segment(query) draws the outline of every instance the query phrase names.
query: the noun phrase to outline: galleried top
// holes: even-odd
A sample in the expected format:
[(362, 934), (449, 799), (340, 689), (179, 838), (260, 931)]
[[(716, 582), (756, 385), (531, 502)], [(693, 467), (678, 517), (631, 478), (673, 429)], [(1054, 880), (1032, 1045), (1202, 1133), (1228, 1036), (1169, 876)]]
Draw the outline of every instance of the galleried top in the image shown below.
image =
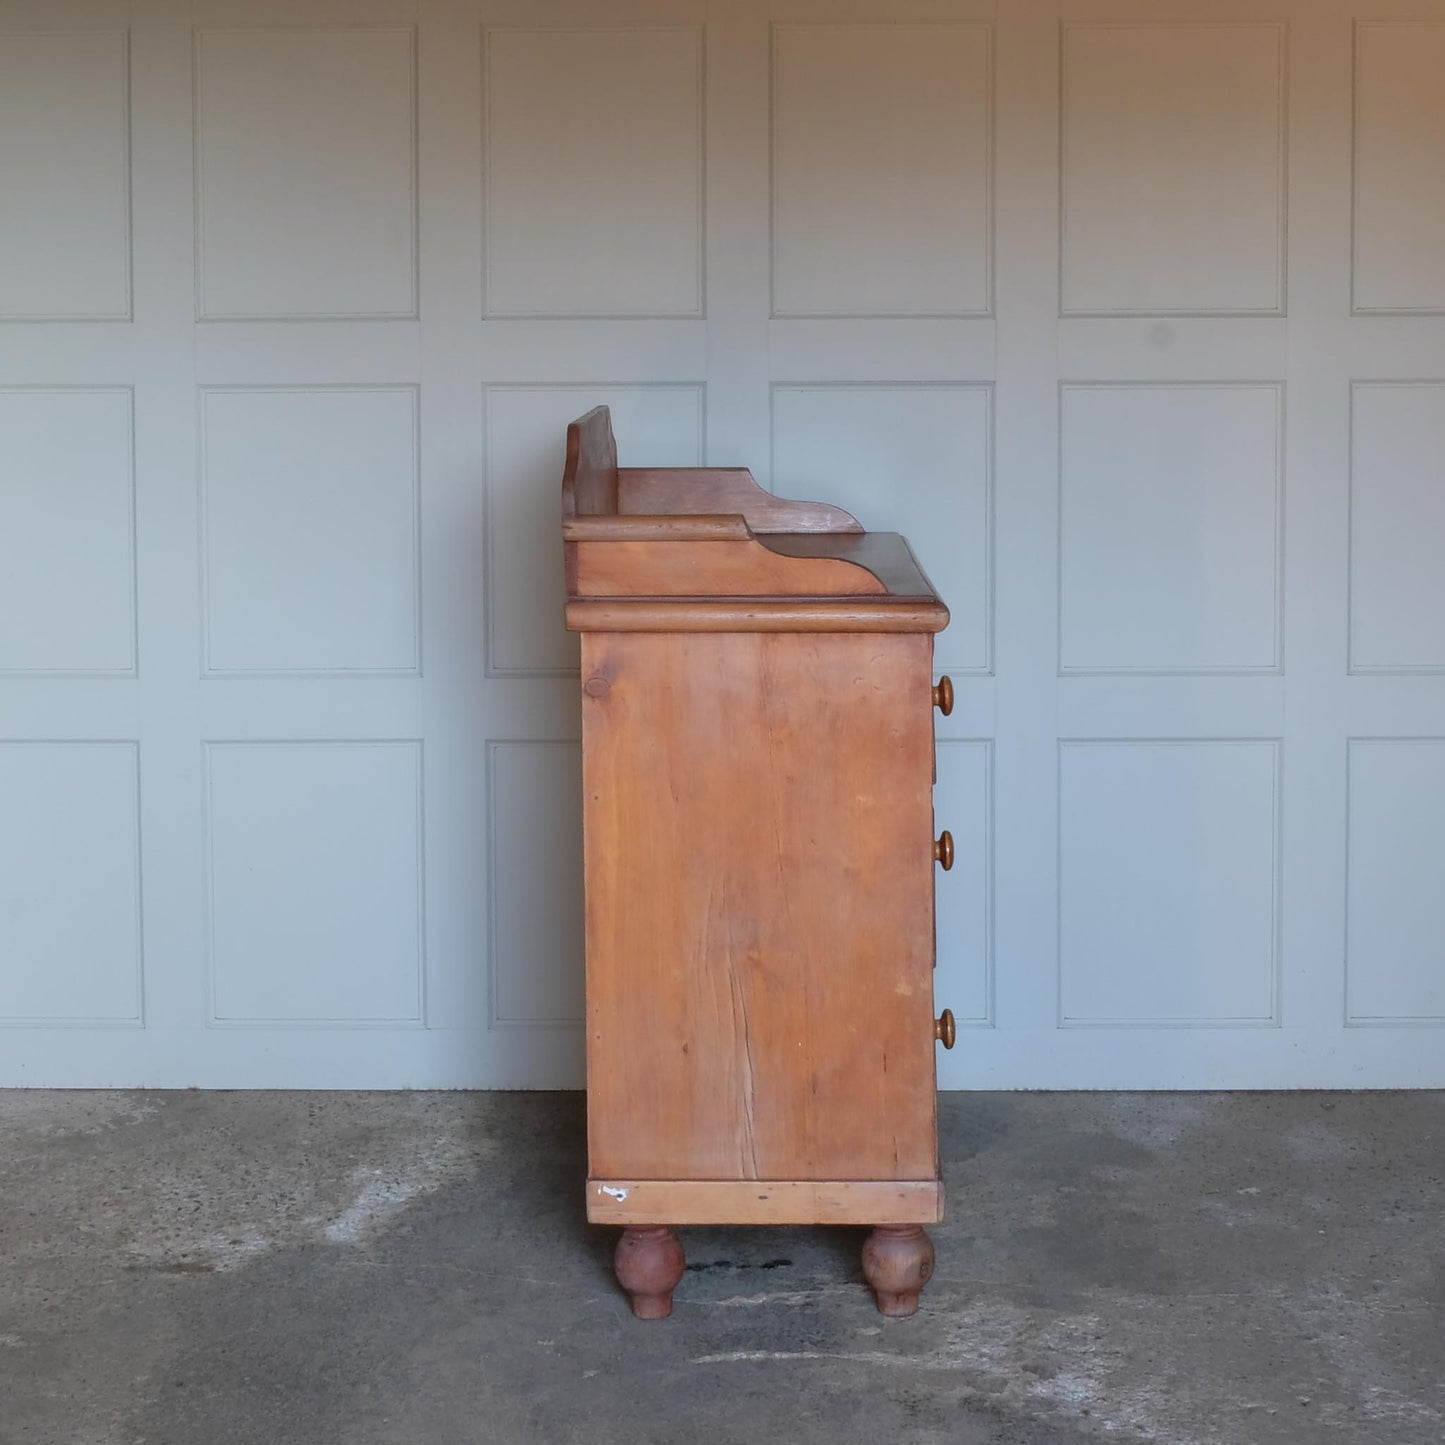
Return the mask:
[(597, 407), (569, 425), (562, 493), (562, 532), (566, 559), (567, 627), (577, 631), (831, 631), (940, 632), (950, 616), (901, 535), (867, 532), (851, 514), (831, 504), (783, 500), (762, 489), (746, 468), (619, 468), (608, 407)]

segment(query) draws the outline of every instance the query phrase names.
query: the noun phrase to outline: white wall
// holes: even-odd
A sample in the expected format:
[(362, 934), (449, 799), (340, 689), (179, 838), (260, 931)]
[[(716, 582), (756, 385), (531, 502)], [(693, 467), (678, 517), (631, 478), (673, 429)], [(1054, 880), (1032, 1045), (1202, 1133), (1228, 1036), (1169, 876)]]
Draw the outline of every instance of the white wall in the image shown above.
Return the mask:
[(0, 0), (0, 1084), (569, 1085), (581, 1080), (576, 643), (562, 630), (557, 495), (565, 421), (608, 401), (626, 464), (746, 464), (782, 493), (842, 502), (874, 527), (906, 530), (954, 612), (937, 654), (959, 697), (940, 733), (938, 815), (958, 840), (959, 864), (940, 880), (938, 994), (963, 1026), (943, 1086), (1445, 1085), (1445, 246), (1445, 0), (996, 0)]

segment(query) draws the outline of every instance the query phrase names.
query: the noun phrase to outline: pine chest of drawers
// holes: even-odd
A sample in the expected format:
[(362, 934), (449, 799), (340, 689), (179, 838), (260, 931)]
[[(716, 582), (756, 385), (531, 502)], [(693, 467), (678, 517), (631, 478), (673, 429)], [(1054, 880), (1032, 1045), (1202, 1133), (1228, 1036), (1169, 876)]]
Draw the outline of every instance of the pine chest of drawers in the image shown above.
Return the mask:
[(949, 617), (901, 536), (867, 533), (841, 508), (775, 499), (743, 469), (618, 469), (608, 410), (600, 407), (569, 426), (562, 504), (569, 628), (581, 634), (589, 1179), (587, 1218), (622, 1227), (616, 1270), (638, 1316), (666, 1316), (685, 1260), (672, 1227), (693, 1224), (868, 1224), (863, 1270), (884, 1314), (912, 1314), (934, 1258), (923, 1224), (940, 1219), (944, 1199), (937, 1160), (935, 1042), (953, 1045), (952, 1014), (933, 1015), (934, 871), (952, 864), (952, 838), (935, 834), (933, 708), (951, 709), (951, 684), (932, 680), (933, 637)]

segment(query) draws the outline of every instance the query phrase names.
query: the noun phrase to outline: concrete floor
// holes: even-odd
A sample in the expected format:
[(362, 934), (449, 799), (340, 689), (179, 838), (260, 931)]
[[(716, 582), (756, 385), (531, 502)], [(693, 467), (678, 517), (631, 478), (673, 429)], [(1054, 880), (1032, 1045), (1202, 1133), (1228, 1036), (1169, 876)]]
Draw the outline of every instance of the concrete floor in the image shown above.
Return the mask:
[(0, 1440), (6, 1445), (457, 1445), (909, 1442), (960, 1445), (1079, 1445), (1098, 1440), (1196, 1445), (1440, 1445), (1445, 1427), (1445, 1095), (943, 1095), (941, 1127), (950, 1219), (934, 1231), (939, 1268), (913, 1321), (882, 1321), (860, 1281), (857, 1229), (687, 1229), (688, 1269), (670, 1322), (635, 1323), (610, 1279), (610, 1234), (582, 1223), (583, 1101), (579, 1095), (71, 1093), (0, 1093)]

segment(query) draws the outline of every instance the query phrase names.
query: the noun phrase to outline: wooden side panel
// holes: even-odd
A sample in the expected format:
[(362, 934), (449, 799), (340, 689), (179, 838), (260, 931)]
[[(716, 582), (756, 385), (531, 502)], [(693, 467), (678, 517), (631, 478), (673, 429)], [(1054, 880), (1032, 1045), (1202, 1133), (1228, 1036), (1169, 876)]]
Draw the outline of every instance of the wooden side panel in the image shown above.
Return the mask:
[(563, 517), (615, 514), (618, 508), (618, 477), (617, 456), (608, 407), (598, 406), (568, 425), (562, 499)]
[(853, 535), (768, 535), (759, 539), (762, 546), (781, 556), (802, 560), (823, 557), (845, 560), (869, 571), (878, 578), (883, 590), (891, 595), (939, 602), (937, 594), (921, 568), (905, 538), (895, 533), (869, 532)]
[(883, 581), (865, 568), (840, 558), (783, 556), (747, 537), (724, 540), (708, 540), (579, 542), (577, 546), (576, 590), (583, 597), (803, 595), (813, 596), (880, 595), (886, 591)]
[(584, 634), (583, 684), (590, 1173), (604, 1179), (932, 1180), (937, 1177), (932, 985), (931, 637), (923, 634)]

